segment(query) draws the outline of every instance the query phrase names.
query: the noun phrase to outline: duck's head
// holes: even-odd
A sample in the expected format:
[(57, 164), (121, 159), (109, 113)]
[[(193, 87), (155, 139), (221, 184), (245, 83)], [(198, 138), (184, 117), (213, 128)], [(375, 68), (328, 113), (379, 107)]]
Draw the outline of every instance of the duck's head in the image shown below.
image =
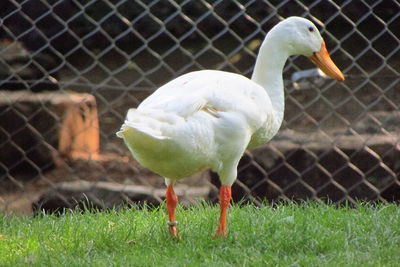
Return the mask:
[(298, 17), (289, 17), (276, 25), (271, 31), (271, 33), (275, 38), (279, 38), (281, 42), (280, 43), (285, 46), (290, 55), (303, 55), (307, 57), (327, 75), (337, 80), (342, 81), (344, 80), (344, 75), (333, 62), (328, 53), (325, 43), (320, 34), (316, 26), (310, 21), (304, 18)]

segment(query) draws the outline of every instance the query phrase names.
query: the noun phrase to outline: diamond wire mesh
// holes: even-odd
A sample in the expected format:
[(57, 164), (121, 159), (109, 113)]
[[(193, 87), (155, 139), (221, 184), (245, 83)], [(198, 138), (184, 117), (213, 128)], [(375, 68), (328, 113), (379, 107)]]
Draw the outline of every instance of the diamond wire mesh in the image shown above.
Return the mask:
[[(50, 90), (85, 92), (96, 96), (100, 123), (101, 153), (107, 155), (116, 154), (112, 161), (104, 159), (83, 161), (63, 159), (56, 170), (46, 171), (54, 166), (39, 165), (30, 153), (42, 145), (56, 152), (58, 147), (48, 137), (56, 134), (54, 126), (41, 133), (31, 122), (43, 112), (56, 125), (60, 123), (60, 116), (43, 102), (28, 115), (20, 110), (14, 98), (3, 94), (4, 103), (0, 115), (3, 119), (12, 117), (14, 123), (11, 131), (1, 128), (0, 147), (10, 146), (18, 151), (19, 159), (11, 164), (0, 160), (1, 180), (11, 182), (11, 186), (5, 186), (0, 199), (6, 209), (23, 195), (37, 188), (50, 187), (60, 180), (87, 180), (160, 185), (151, 173), (144, 171), (130, 159), (127, 150), (114, 135), (123, 120), (126, 110), (136, 105), (159, 86), (173, 78), (189, 71), (208, 68), (230, 71), (250, 76), (259, 45), (268, 30), (282, 18), (293, 15), (308, 17), (317, 23), (333, 58), (345, 73), (347, 81), (340, 84), (329, 80), (313, 77), (294, 83), (290, 77), (295, 72), (313, 67), (302, 57), (291, 57), (285, 68), (286, 102), (285, 120), (280, 133), (270, 144), (246, 153), (239, 167), (239, 176), (234, 188), (236, 199), (246, 198), (258, 205), (263, 198), (271, 200), (282, 199), (293, 200), (309, 198), (320, 199), (328, 198), (335, 202), (349, 201), (354, 203), (356, 199), (389, 201), (399, 199), (400, 186), (399, 137), (399, 53), (400, 5), (398, 1), (341, 1), (301, 0), (292, 1), (152, 0), (133, 1), (61, 0), (12, 0), (0, 3), (1, 25), (0, 67), (3, 89), (13, 90), (26, 89), (33, 91)], [(31, 129), (41, 141), (24, 148), (14, 140), (23, 137), (25, 127)], [(33, 179), (26, 179), (13, 170), (21, 168), (21, 162), (26, 163)], [(19, 188), (14, 195), (5, 188)], [(217, 179), (211, 174), (212, 184), (218, 185)], [(25, 197), (31, 200), (38, 195)]]

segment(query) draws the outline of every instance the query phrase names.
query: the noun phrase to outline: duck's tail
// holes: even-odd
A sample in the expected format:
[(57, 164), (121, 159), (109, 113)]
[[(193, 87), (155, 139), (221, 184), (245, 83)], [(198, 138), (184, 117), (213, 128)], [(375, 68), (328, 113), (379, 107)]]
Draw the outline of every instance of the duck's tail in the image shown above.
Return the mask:
[(135, 132), (153, 139), (162, 140), (171, 139), (171, 133), (173, 129), (177, 122), (178, 118), (170, 114), (157, 110), (146, 110), (130, 109), (128, 112), (127, 117), (124, 123), (121, 128), (121, 130), (116, 133), (117, 137), (126, 138), (129, 132), (133, 133)]
[(135, 131), (139, 133), (147, 136), (154, 139), (162, 140), (169, 139), (169, 137), (163, 135), (162, 132), (156, 129), (149, 128), (147, 125), (141, 125), (143, 124), (127, 121), (125, 121), (121, 128), (116, 134), (118, 137), (122, 138), (126, 137), (126, 133), (128, 133), (128, 131)]

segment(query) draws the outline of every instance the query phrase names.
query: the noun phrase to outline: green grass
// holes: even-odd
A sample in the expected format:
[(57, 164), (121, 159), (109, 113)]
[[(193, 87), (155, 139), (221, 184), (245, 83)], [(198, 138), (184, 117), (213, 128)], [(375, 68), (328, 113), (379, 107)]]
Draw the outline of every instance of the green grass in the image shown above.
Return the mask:
[(213, 207), (203, 204), (190, 209), (177, 209), (180, 239), (174, 240), (167, 235), (165, 209), (148, 210), (126, 209), (118, 211), (78, 213), (74, 211), (58, 217), (47, 215), (31, 218), (0, 215), (0, 266), (170, 266), (336, 266), (400, 266), (400, 207), (393, 205), (379, 205), (374, 207), (363, 205), (356, 209), (348, 208), (336, 208), (332, 206), (312, 203), (306, 203), (301, 205), (290, 204), (259, 208), (252, 206), (233, 206), (230, 210), (228, 221), (229, 234), (227, 238), (214, 240), (212, 237), (219, 213), (218, 207)]

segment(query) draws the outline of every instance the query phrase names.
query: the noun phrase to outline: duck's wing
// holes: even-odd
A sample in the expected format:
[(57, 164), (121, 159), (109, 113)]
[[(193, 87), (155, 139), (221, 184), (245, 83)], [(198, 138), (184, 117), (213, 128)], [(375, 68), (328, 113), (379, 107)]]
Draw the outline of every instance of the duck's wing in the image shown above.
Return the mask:
[(185, 118), (202, 109), (207, 103), (206, 97), (212, 86), (214, 86), (213, 81), (207, 80), (201, 72), (193, 72), (181, 76), (175, 79), (156, 90), (154, 93), (147, 98), (139, 105), (138, 109), (143, 110), (151, 109), (152, 110), (159, 110), (167, 113), (171, 113)]
[(244, 117), (249, 124), (255, 127), (259, 126), (265, 119), (265, 115), (271, 106), (267, 103), (270, 101), (268, 96), (262, 88), (250, 80), (243, 76), (227, 72), (210, 70), (204, 70), (189, 73), (181, 76), (161, 87), (139, 105), (138, 110), (158, 110), (162, 113), (169, 113), (180, 117), (186, 119), (198, 112), (207, 112), (210, 116), (218, 118), (220, 112), (232, 112)]

